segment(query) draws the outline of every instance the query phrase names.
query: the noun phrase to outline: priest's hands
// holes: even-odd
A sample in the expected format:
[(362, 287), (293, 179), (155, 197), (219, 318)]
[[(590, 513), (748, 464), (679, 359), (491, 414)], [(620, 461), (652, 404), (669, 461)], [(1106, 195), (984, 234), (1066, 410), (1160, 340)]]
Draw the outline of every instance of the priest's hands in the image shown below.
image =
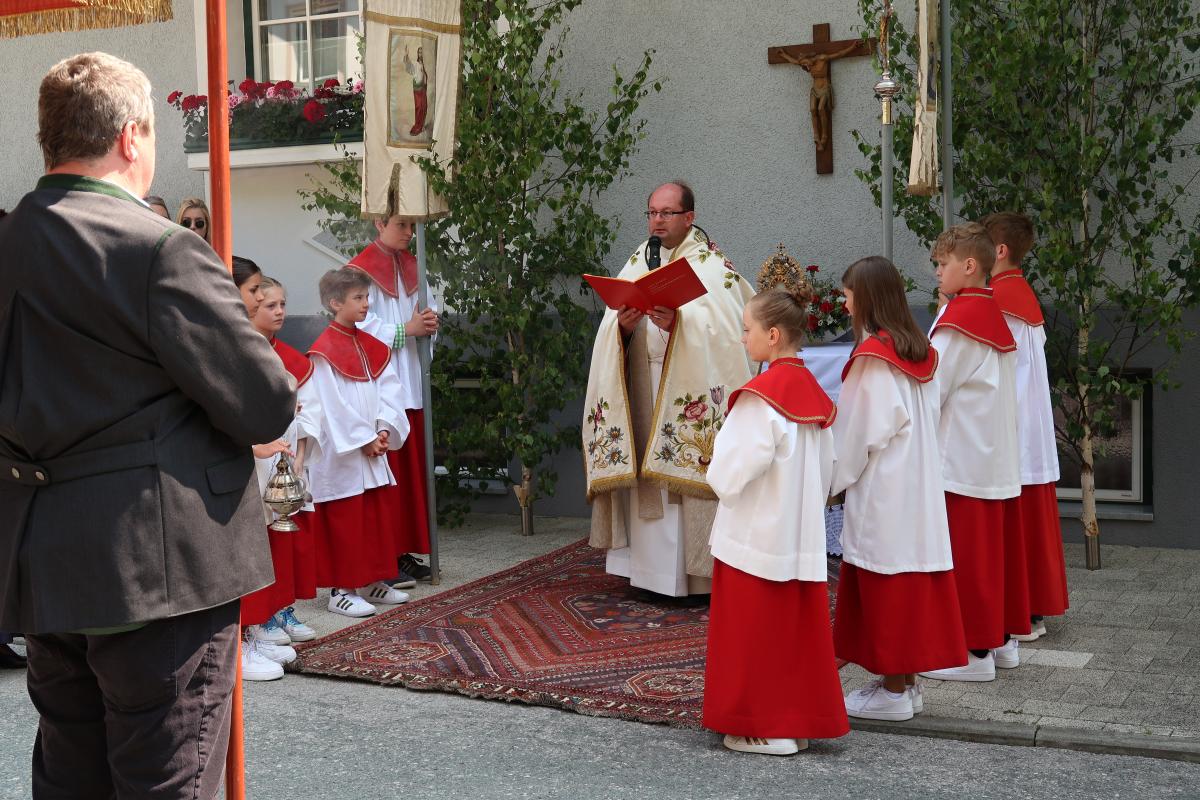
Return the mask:
[(676, 311), (670, 308), (661, 306), (656, 306), (648, 315), (655, 326), (669, 333), (673, 328), (676, 316)]
[(618, 312), (618, 323), (624, 337), (628, 338), (633, 332), (637, 325), (645, 315), (637, 308), (626, 306), (622, 306)]
[(406, 337), (423, 337), (430, 336), (437, 332), (440, 323), (437, 313), (430, 309), (415, 309), (413, 315), (404, 327)]
[(282, 438), (273, 442), (265, 444), (253, 445), (252, 450), (254, 457), (260, 459), (265, 459), (270, 458), (280, 453), (286, 453), (290, 456), (294, 455), (288, 442)]
[(387, 452), (388, 434), (386, 431), (382, 431), (377, 434), (376, 439), (362, 446), (361, 450), (366, 456), (374, 458), (383, 455)]

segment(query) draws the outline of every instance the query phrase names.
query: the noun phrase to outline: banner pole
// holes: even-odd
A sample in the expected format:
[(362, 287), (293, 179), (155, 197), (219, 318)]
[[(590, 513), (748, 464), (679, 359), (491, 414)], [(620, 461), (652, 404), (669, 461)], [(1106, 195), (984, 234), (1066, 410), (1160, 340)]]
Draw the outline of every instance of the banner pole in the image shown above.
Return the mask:
[[(426, 494), (428, 521), (430, 536), (430, 558), (431, 582), (435, 585), (440, 583), (440, 565), (437, 522), (434, 445), (432, 417), (432, 387), (431, 383), (432, 337), (421, 337), (418, 344), (422, 379), (423, 417), (425, 442)], [(425, 223), (416, 223), (417, 262), (418, 266), (418, 302), (421, 309), (429, 309), (429, 295)]]

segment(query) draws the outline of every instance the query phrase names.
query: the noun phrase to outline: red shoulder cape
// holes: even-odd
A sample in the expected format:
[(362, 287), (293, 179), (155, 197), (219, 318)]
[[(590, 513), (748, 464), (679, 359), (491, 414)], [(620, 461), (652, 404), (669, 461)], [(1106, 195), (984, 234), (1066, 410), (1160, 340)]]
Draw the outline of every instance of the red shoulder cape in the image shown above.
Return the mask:
[(1044, 318), (1042, 309), (1037, 297), (1029, 283), (1019, 269), (1011, 269), (993, 275), (990, 284), (993, 291), (993, 296), (1003, 313), (1018, 319), (1033, 327), (1044, 325)]
[(418, 289), (418, 274), (416, 258), (411, 253), (404, 251), (394, 253), (386, 249), (377, 242), (373, 242), (348, 263), (348, 267), (356, 268), (365, 273), (378, 285), (380, 289), (392, 297), (399, 297), (399, 284), (403, 285), (406, 295), (412, 295)]
[(1013, 352), (1016, 348), (1016, 343), (1005, 321), (999, 306), (994, 299), (990, 289), (970, 287), (962, 290), (950, 302), (934, 326), (932, 332), (942, 328), (953, 329), (1000, 352)]
[(334, 370), (348, 379), (360, 381), (377, 379), (389, 363), (391, 351), (386, 344), (365, 333), (354, 328), (347, 328), (334, 321), (313, 343), (308, 352), (309, 356), (318, 355), (326, 359)]
[(313, 368), (311, 360), (294, 348), (276, 338), (271, 338), (271, 344), (287, 370), (297, 381), (298, 387), (303, 385), (312, 374)]
[(938, 363), (938, 352), (930, 345), (926, 358), (920, 362), (904, 360), (896, 353), (893, 340), (886, 331), (881, 330), (865, 340), (855, 348), (842, 371), (843, 383), (850, 372), (854, 359), (864, 357), (881, 359), (919, 383), (926, 383), (933, 379)]
[(803, 424), (818, 424), (822, 428), (829, 428), (836, 416), (836, 407), (800, 358), (782, 358), (772, 361), (769, 369), (748, 381), (745, 385), (730, 394), (728, 405), (730, 412), (741, 393), (746, 392), (757, 395), (788, 420)]

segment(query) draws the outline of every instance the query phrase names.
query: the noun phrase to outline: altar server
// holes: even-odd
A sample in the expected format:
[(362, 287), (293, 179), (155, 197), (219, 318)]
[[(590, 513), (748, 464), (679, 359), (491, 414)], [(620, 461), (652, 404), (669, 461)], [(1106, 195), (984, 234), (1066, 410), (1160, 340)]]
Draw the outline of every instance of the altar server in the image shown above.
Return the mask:
[(834, 631), (836, 656), (884, 677), (846, 696), (847, 713), (853, 717), (905, 721), (924, 708), (917, 672), (964, 665), (967, 659), (954, 575), (937, 436), (940, 404), (936, 375), (939, 356), (912, 318), (902, 277), (891, 261), (876, 255), (856, 262), (842, 276), (847, 311), (852, 316), (856, 347), (846, 365), (833, 432), (838, 458), (831, 492), (846, 494), (842, 536), (843, 558), (839, 576)]
[(1016, 416), (1015, 343), (986, 281), (994, 263), (994, 249), (986, 231), (975, 222), (950, 227), (937, 238), (933, 250), (941, 293), (954, 297), (941, 310), (932, 328), (932, 343), (941, 358), (937, 377), (941, 409), (938, 433), (956, 585), (969, 657), (965, 666), (920, 673), (942, 680), (994, 681), (996, 667), (1011, 668), (1019, 664), (1015, 641), (1007, 641), (1005, 611), (1005, 500), (1020, 495)]
[(392, 582), (395, 587), (406, 588), (415, 585), (416, 580), (430, 580), (432, 572), (429, 566), (414, 554), (427, 554), (431, 550), (428, 520), (426, 452), (421, 364), (418, 348), (428, 346), (419, 338), (433, 336), (439, 328), (439, 317), (434, 307), (420, 308), (418, 301), (418, 264), (409, 247), (414, 231), (414, 224), (394, 215), (388, 219), (375, 221), (378, 238), (348, 263), (347, 268), (360, 271), (370, 278), (369, 312), (358, 328), (392, 347), (391, 362), (401, 384), (401, 396), (410, 431), (402, 448), (388, 451), (386, 458), (394, 474), (401, 499), (400, 523), (393, 532), (399, 560), (399, 579)]
[(1055, 486), (1060, 474), (1045, 347), (1047, 339), (1041, 305), (1019, 266), (1034, 244), (1035, 233), (1030, 218), (1020, 213), (1002, 212), (986, 216), (981, 220), (996, 248), (996, 265), (989, 284), (1017, 345), (1016, 373), (1021, 490), (1017, 503), (1025, 547), (1025, 562), (1032, 627), (1030, 633), (1013, 636), (1020, 641), (1033, 641), (1046, 633), (1043, 617), (1063, 614), (1069, 606), (1064, 553)]
[(729, 413), (717, 437), (707, 479), (719, 500), (710, 540), (714, 563), (703, 711), (704, 727), (723, 733), (726, 748), (749, 753), (789, 755), (807, 747), (809, 738), (833, 738), (849, 732), (834, 653), (829, 616), (823, 511), (834, 467), (833, 437), (834, 405), (796, 354), (807, 322), (807, 287), (778, 285), (752, 298), (743, 310), (743, 341), (751, 361), (770, 361), (769, 369), (729, 395)]
[(409, 595), (385, 583), (396, 572), (394, 534), (400, 517), (399, 500), (385, 453), (401, 447), (410, 430), (404, 409), (396, 400), (402, 391), (396, 374), (390, 368), (390, 347), (355, 327), (367, 315), (370, 278), (357, 270), (329, 270), (320, 280), (321, 301), (336, 317), (307, 351), (314, 365), (311, 380), (321, 404), (321, 459), (310, 464), (318, 585), (332, 587), (328, 610), (351, 617), (368, 616), (376, 612), (374, 603), (397, 604), (408, 601)]

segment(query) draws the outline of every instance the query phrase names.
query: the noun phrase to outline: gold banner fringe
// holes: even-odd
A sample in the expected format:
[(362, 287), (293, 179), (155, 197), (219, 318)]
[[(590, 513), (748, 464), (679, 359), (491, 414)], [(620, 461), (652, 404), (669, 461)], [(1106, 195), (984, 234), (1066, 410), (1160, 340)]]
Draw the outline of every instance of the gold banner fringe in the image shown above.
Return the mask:
[(55, 33), (128, 26), (153, 22), (164, 22), (173, 19), (172, 0), (78, 0), (79, 6), (72, 8), (63, 8), (0, 16), (0, 38), (12, 38), (49, 33)]

